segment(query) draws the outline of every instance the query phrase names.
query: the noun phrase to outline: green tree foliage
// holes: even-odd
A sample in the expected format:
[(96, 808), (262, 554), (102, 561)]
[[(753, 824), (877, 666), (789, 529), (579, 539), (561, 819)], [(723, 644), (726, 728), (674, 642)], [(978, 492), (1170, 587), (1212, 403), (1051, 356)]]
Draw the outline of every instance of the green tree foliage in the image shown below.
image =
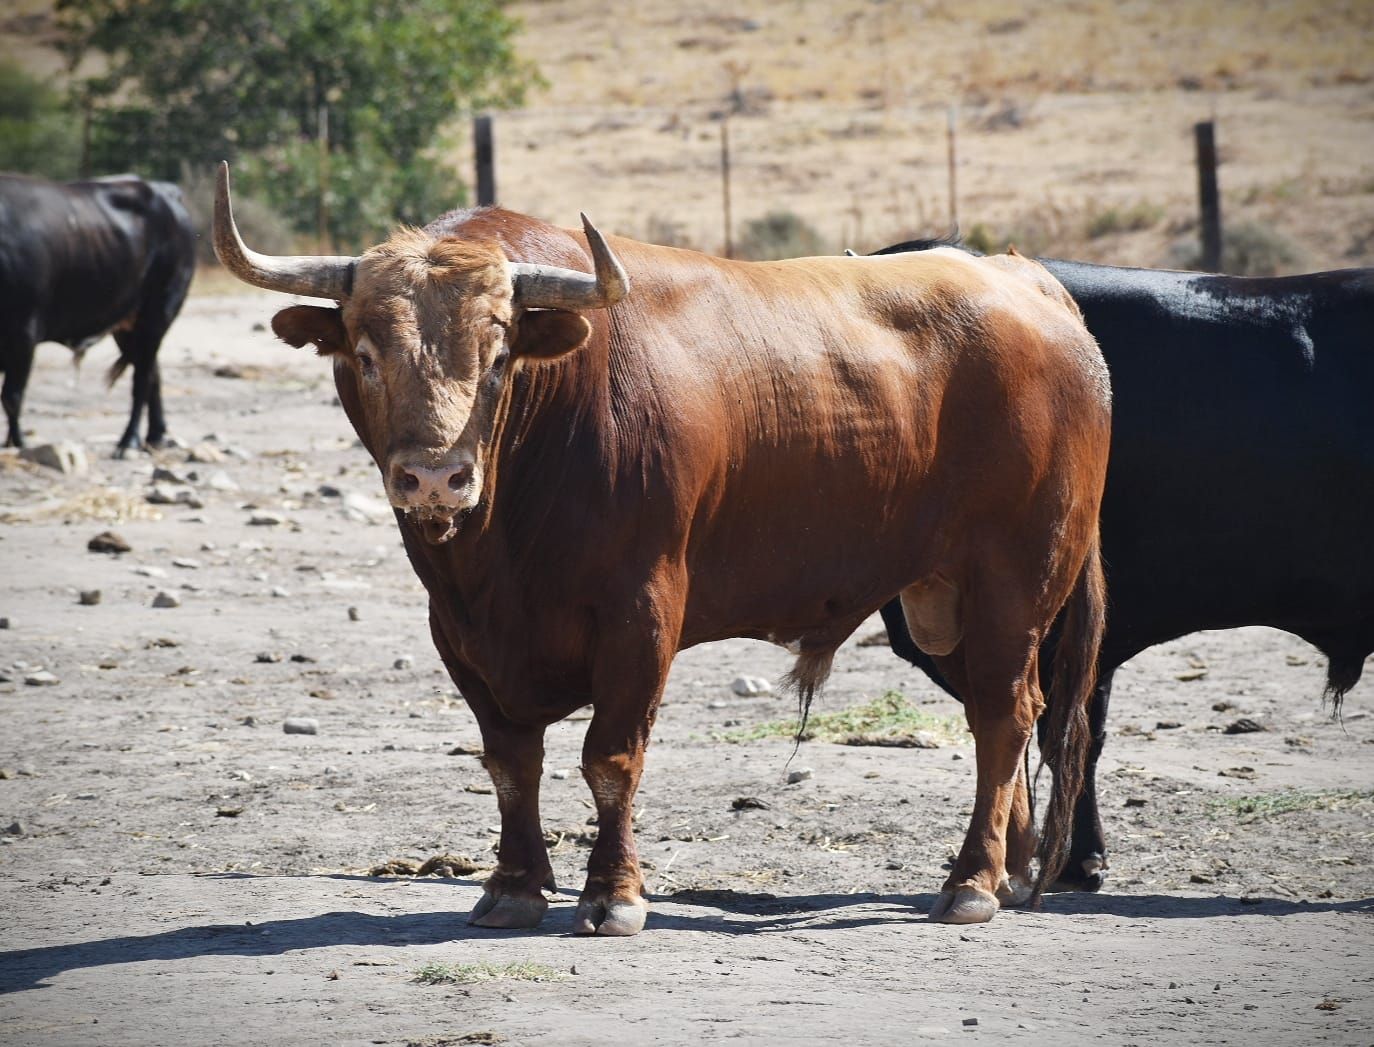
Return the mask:
[(227, 157), (242, 161), (244, 191), (258, 191), (303, 231), (316, 229), (322, 169), (328, 168), (330, 231), (342, 243), (356, 243), (398, 220), (425, 220), (462, 201), (461, 182), (433, 157), (443, 127), (464, 110), (519, 104), (538, 74), (513, 51), (516, 24), (495, 0), (131, 0), (58, 0), (59, 23), (72, 69), (91, 53), (101, 55), (106, 71), (79, 84), (78, 92), (94, 113), (92, 159), (102, 167), (132, 167), (153, 176), (175, 178), (183, 162), (201, 167)]
[(77, 176), (80, 160), (80, 122), (69, 110), (61, 93), (46, 82), (33, 76), (11, 61), (2, 61), (0, 65), (0, 164), (4, 169), (56, 179), (68, 179)]

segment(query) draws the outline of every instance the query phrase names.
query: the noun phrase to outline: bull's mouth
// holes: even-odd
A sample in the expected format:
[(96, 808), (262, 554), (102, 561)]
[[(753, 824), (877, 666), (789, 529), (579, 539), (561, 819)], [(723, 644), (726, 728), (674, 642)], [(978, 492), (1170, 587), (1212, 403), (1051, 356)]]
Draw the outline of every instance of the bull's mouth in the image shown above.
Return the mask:
[(424, 538), (431, 545), (442, 545), (457, 534), (457, 521), (461, 511), (453, 507), (438, 505), (428, 505), (410, 508), (407, 513), (417, 523)]

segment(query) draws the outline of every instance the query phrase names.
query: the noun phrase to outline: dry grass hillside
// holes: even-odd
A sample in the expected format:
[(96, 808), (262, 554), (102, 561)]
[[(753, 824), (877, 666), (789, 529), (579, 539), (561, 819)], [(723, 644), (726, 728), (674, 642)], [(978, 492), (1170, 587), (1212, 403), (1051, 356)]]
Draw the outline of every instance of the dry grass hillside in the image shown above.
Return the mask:
[[(634, 237), (722, 250), (721, 127), (727, 114), (733, 162), (733, 231), (737, 250), (750, 222), (774, 211), (792, 212), (819, 235), (819, 240), (775, 232), (762, 249), (867, 249), (913, 235), (942, 233), (950, 223), (945, 128), (950, 105), (956, 106), (958, 222), (989, 244), (1138, 265), (1189, 265), (1197, 242), (1192, 124), (1217, 119), (1224, 217), (1231, 243), (1247, 252), (1249, 267), (1283, 271), (1374, 264), (1374, 5), (1365, 0), (1135, 0), (912, 2), (865, 0), (796, 0), (754, 5), (656, 0), (617, 6), (587, 0), (522, 0), (511, 7), (524, 22), (522, 46), (549, 82), (523, 111), (497, 114), (498, 190), (503, 203), (568, 225), (585, 209), (605, 227)], [(52, 69), (45, 3), (21, 0), (0, 24), (0, 45), (25, 53), (38, 68)], [(471, 164), (466, 126), (455, 127), (450, 148), (464, 170)]]

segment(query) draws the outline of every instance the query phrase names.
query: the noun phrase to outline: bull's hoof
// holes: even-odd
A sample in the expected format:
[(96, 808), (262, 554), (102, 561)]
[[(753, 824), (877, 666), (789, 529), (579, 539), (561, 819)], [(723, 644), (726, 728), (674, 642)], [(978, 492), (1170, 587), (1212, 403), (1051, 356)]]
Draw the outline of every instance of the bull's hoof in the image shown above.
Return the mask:
[(1061, 873), (1054, 886), (1056, 891), (1069, 891), (1098, 892), (1105, 883), (1108, 866), (1104, 857), (1099, 854), (1092, 854), (1077, 863), (1071, 861)]
[(648, 911), (648, 904), (642, 897), (620, 898), (584, 894), (575, 911), (573, 925), (574, 933), (582, 935), (629, 936), (638, 933), (644, 926)]
[(1030, 900), (1033, 894), (1033, 887), (1031, 881), (1026, 877), (1013, 874), (1001, 882), (996, 893), (999, 904), (1003, 907), (1015, 907), (1024, 905)]
[(495, 895), (485, 890), (482, 897), (469, 915), (469, 924), (481, 927), (503, 929), (527, 929), (537, 927), (547, 912), (548, 902), (542, 895), (534, 896), (507, 894)]
[(943, 890), (929, 913), (929, 919), (933, 922), (952, 924), (964, 924), (985, 923), (991, 921), (1000, 908), (997, 897), (976, 887), (965, 885), (955, 890)]

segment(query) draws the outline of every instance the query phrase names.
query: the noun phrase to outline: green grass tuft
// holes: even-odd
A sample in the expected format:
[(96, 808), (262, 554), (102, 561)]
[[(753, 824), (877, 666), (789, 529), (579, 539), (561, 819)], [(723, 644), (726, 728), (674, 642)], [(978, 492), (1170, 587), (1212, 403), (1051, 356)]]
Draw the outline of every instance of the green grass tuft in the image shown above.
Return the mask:
[(1313, 790), (1287, 789), (1269, 793), (1220, 798), (1213, 802), (1214, 810), (1236, 816), (1243, 823), (1300, 811), (1345, 809), (1374, 801), (1374, 790)]
[(547, 982), (565, 980), (569, 975), (542, 964), (526, 961), (498, 964), (483, 961), (465, 964), (454, 964), (437, 962), (424, 965), (415, 972), (413, 981), (428, 985), (451, 984), (470, 984), (487, 981), (508, 980)]
[[(968, 731), (963, 717), (933, 714), (922, 710), (897, 691), (889, 691), (881, 697), (847, 709), (815, 714), (811, 716), (803, 739), (843, 744), (857, 738), (892, 740), (923, 737), (938, 744), (950, 744), (968, 740)], [(796, 736), (796, 720), (780, 720), (735, 729), (713, 736), (719, 740), (739, 743), (771, 738), (790, 740)]]

